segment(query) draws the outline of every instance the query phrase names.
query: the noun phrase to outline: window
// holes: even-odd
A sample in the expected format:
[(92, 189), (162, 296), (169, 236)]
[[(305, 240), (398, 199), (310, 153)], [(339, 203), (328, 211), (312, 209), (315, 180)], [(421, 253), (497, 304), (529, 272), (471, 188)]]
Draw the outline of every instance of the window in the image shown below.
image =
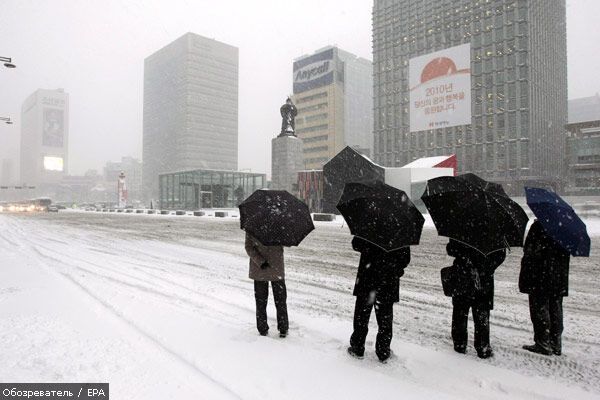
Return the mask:
[(522, 141), (520, 142), (521, 152), (521, 168), (528, 168), (529, 166), (529, 149), (528, 142), (526, 141)]
[(513, 170), (517, 168), (517, 142), (515, 141), (511, 141), (513, 142), (509, 142), (509, 169)]

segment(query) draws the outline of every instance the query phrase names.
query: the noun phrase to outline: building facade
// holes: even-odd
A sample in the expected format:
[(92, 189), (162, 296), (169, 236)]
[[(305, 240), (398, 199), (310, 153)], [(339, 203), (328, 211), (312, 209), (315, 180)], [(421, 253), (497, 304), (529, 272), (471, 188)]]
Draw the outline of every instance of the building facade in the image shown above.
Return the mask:
[(197, 210), (201, 208), (235, 208), (244, 200), (255, 191), (267, 187), (266, 175), (246, 172), (210, 170), (190, 170), (175, 173), (161, 174), (159, 178), (160, 195), (159, 200), (159, 207), (163, 209), (178, 210)]
[[(561, 187), (564, 175), (564, 127), (567, 121), (566, 26), (565, 0), (441, 0), (437, 1), (375, 0), (373, 10), (374, 104), (374, 160), (384, 166), (402, 166), (420, 157), (457, 154), (459, 172), (473, 172), (487, 179), (502, 183), (509, 192), (522, 193), (523, 184), (540, 184)], [(430, 63), (418, 68), (426, 55), (431, 55)], [(466, 61), (466, 66), (457, 69), (456, 64)]]
[(2, 159), (1, 167), (0, 172), (0, 184), (7, 185), (11, 184), (13, 179), (13, 160), (11, 159)]
[(144, 198), (146, 203), (158, 198), (158, 178), (161, 173), (195, 169), (237, 170), (238, 160), (238, 51), (236, 47), (191, 33), (187, 33), (145, 59), (144, 70), (143, 151), (143, 176)]
[(569, 123), (567, 127), (567, 183), (565, 189), (566, 194), (574, 196), (581, 195), (600, 195), (600, 95), (593, 96), (569, 101)]
[(20, 179), (22, 184), (43, 186), (57, 184), (67, 174), (68, 164), (69, 114), (69, 95), (62, 89), (52, 90), (38, 89), (26, 99), (22, 106), (21, 115)]
[(372, 62), (335, 47), (327, 47), (317, 51), (311, 55), (305, 55), (293, 61), (293, 100), (298, 110), (296, 121), (296, 133), (303, 141), (304, 165), (305, 169), (319, 169), (345, 147), (350, 146), (369, 157), (372, 152)]

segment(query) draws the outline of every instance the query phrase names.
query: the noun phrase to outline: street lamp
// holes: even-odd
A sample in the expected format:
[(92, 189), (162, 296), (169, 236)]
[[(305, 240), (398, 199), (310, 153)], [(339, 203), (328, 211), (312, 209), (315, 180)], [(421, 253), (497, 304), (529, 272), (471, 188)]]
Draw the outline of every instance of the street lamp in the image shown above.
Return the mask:
[(16, 65), (12, 63), (12, 59), (8, 57), (0, 57), (0, 62), (4, 62), (4, 66), (7, 68), (16, 68)]
[(10, 117), (0, 117), (0, 121), (4, 121), (5, 123), (9, 125), (13, 124), (13, 122), (12, 122)]

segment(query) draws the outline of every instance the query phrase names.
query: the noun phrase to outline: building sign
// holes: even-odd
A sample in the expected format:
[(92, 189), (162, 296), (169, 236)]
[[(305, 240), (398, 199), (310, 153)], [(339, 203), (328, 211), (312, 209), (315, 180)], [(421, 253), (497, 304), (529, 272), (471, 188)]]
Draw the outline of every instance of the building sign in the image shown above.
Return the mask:
[(334, 48), (310, 56), (294, 62), (293, 69), (293, 90), (294, 94), (300, 93), (312, 89), (333, 83), (335, 70), (334, 65)]
[(49, 171), (57, 171), (62, 172), (64, 169), (64, 165), (63, 158), (59, 157), (51, 156), (44, 156), (43, 159), (43, 164), (44, 170)]
[(410, 108), (410, 132), (471, 124), (471, 93), (470, 44), (465, 44), (410, 59), (409, 66)]
[(63, 147), (64, 143), (64, 110), (53, 108), (43, 108), (43, 133), (42, 142), (43, 146), (52, 147)]

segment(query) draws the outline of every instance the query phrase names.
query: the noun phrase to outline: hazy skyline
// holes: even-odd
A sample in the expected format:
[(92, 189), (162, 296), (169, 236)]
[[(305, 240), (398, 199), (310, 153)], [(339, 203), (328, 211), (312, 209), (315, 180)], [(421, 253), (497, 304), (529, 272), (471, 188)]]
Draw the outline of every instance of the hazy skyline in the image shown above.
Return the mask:
[[(239, 169), (270, 173), (270, 139), (277, 135), (280, 124), (279, 107), (292, 90), (292, 59), (332, 44), (371, 60), (371, 0), (351, 1), (326, 1), (307, 0), (292, 2), (270, 1), (168, 1), (155, 0), (143, 1), (33, 1), (5, 0), (0, 18), (0, 56), (12, 57), (18, 68), (11, 70), (0, 67), (0, 81), (3, 91), (0, 101), (0, 116), (11, 116), (15, 122), (12, 126), (0, 124), (0, 159), (13, 158), (13, 169), (18, 170), (18, 159), (21, 106), (26, 97), (39, 88), (51, 89), (64, 88), (70, 96), (69, 174), (82, 174), (88, 169), (96, 169), (101, 173), (105, 163), (129, 155), (142, 158), (143, 59), (187, 32), (192, 32), (236, 46), (240, 52), (239, 132)], [(569, 98), (585, 97), (600, 92), (600, 79), (595, 75), (600, 68), (600, 57), (596, 51), (596, 38), (600, 37), (600, 30), (596, 19), (600, 12), (600, 0), (567, 0)]]

